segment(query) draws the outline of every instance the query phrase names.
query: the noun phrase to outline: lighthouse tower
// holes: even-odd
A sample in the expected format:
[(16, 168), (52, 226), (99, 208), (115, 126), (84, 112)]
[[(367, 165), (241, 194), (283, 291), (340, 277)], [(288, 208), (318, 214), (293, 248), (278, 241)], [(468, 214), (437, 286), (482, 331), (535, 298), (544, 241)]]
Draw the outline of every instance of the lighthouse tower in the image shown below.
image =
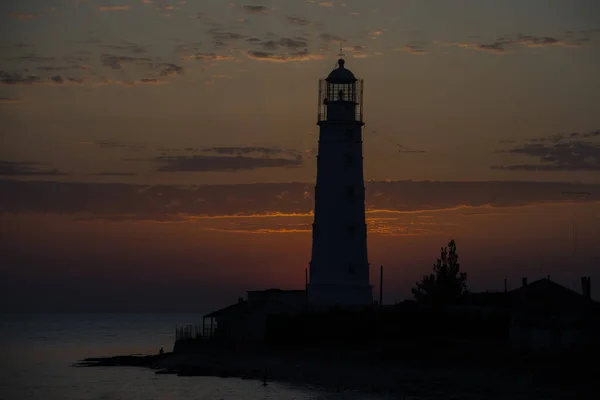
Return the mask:
[(368, 255), (367, 250), (367, 229), (365, 215), (365, 191), (363, 174), (362, 135), (363, 120), (362, 115), (362, 80), (358, 80), (350, 70), (346, 68), (344, 59), (339, 58), (335, 68), (326, 79), (319, 81), (319, 100), (318, 123), (320, 128), (317, 161), (317, 179), (315, 189), (315, 199), (312, 248), (312, 258), (310, 264), (310, 278), (308, 288), (308, 300), (311, 305), (318, 307), (325, 307), (334, 305), (349, 306), (372, 305), (372, 288), (370, 284)]

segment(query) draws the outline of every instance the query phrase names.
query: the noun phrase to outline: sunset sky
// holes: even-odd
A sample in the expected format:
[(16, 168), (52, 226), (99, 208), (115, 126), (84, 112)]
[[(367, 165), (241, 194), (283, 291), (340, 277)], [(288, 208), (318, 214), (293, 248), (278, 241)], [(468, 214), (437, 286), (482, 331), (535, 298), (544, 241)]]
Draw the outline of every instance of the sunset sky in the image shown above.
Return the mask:
[(506, 276), (514, 289), (523, 275), (532, 280), (547, 276), (580, 292), (580, 276), (592, 275), (592, 296), (600, 299), (600, 114), (600, 3), (596, 0), (280, 0), (240, 3), (232, 1), (70, 0), (7, 0), (0, 5), (0, 311), (192, 310), (207, 311), (236, 300), (245, 290), (275, 287), (302, 288), (310, 254), (317, 139), (317, 81), (332, 71), (342, 44), (347, 67), (364, 80), (364, 154), (372, 282), (378, 282), (378, 265), (385, 264), (385, 301), (409, 299), (411, 285), (429, 271), (441, 247), (454, 237), (471, 290), (500, 290)]

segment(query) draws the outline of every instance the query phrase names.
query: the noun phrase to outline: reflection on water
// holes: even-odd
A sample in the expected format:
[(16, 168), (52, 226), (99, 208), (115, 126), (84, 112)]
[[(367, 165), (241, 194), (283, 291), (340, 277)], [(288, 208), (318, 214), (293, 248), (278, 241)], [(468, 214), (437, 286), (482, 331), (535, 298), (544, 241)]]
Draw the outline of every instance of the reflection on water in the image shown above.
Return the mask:
[(0, 315), (0, 350), (3, 360), (0, 364), (0, 399), (54, 400), (114, 400), (243, 399), (294, 399), (298, 400), (365, 399), (364, 395), (353, 393), (330, 393), (307, 386), (303, 388), (274, 383), (264, 387), (258, 381), (229, 378), (197, 377), (184, 378), (171, 375), (154, 375), (152, 371), (140, 368), (71, 368), (74, 361), (87, 357), (127, 354), (143, 354), (156, 353), (161, 346), (167, 351), (172, 348), (175, 325), (201, 320), (201, 315), (127, 314), (72, 314), (42, 315)]

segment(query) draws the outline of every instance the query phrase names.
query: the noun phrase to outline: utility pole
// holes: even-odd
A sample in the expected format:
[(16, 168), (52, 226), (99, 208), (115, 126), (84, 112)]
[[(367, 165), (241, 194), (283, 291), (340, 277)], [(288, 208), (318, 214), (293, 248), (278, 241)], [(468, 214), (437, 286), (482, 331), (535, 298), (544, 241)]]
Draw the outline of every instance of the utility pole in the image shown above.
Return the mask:
[(379, 298), (379, 306), (382, 307), (383, 303), (382, 304), (383, 296), (383, 265), (381, 265), (380, 268), (380, 279)]

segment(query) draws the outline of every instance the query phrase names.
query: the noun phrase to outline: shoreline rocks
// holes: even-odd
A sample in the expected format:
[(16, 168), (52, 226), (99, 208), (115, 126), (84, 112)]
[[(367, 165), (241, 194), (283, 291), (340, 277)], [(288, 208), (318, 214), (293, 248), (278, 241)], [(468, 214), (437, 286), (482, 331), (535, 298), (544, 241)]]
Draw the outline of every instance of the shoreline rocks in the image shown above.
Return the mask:
[(97, 367), (120, 366), (146, 367), (153, 368), (158, 368), (160, 364), (170, 353), (168, 353), (161, 355), (128, 355), (108, 357), (87, 358), (79, 361), (74, 365), (78, 367)]
[(534, 367), (510, 366), (501, 363), (497, 366), (459, 365), (431, 360), (382, 360), (375, 357), (357, 356), (306, 351), (266, 351), (262, 349), (246, 349), (206, 348), (204, 352), (189, 354), (167, 353), (160, 355), (90, 358), (80, 361), (77, 366), (85, 367), (112, 366), (130, 366), (156, 369), (155, 374), (175, 374), (182, 377), (207, 376), (274, 381), (303, 386), (310, 385), (336, 391), (355, 391), (373, 394), (389, 394), (395, 396), (428, 396), (432, 398), (447, 398), (449, 394), (462, 399), (477, 399), (484, 397), (490, 399), (523, 399), (538, 398), (555, 399), (572, 397), (576, 392), (579, 399), (587, 399), (593, 385), (586, 382), (565, 382), (562, 386), (553, 381), (551, 386), (547, 381), (552, 379), (551, 375), (538, 372), (533, 374)]

